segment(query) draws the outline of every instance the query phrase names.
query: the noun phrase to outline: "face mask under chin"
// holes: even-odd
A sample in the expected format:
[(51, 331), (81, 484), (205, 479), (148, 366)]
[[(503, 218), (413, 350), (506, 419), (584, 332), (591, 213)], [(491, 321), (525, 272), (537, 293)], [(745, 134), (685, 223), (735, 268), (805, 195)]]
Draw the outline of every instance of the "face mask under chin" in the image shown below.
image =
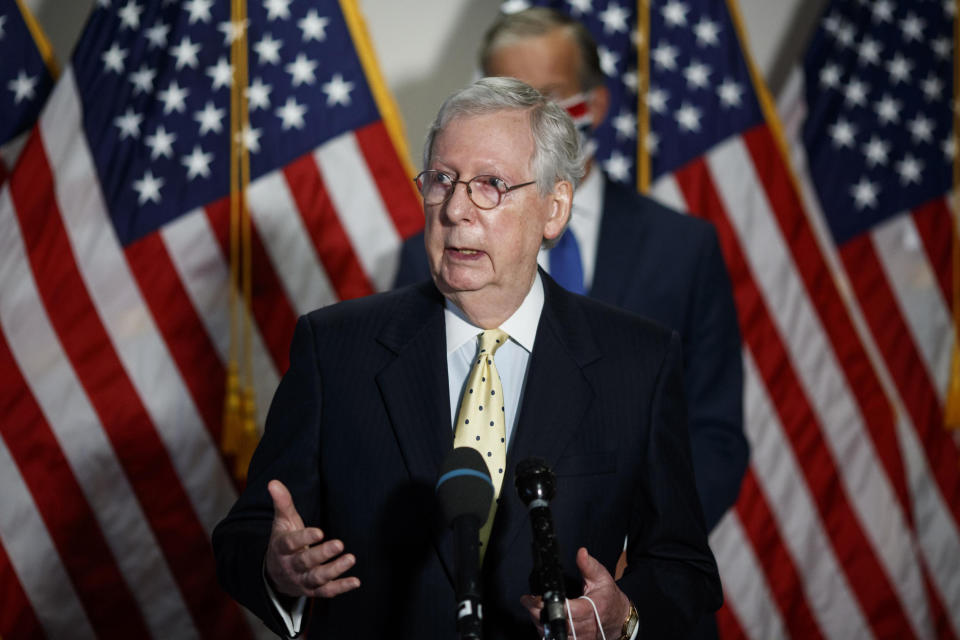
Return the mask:
[(571, 117), (578, 131), (581, 150), (585, 157), (592, 157), (596, 149), (596, 142), (592, 135), (592, 118), (589, 108), (590, 91), (578, 93), (562, 100), (557, 100), (556, 104), (565, 110)]

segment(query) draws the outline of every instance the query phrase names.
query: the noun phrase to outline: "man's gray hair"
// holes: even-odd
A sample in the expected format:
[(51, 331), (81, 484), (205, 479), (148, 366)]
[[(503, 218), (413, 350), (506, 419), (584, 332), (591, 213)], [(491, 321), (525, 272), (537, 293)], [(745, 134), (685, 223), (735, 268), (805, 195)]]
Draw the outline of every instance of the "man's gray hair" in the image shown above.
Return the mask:
[(508, 14), (501, 13), (485, 33), (479, 54), (479, 65), (484, 74), (489, 74), (489, 60), (497, 48), (529, 38), (542, 36), (559, 29), (567, 33), (577, 46), (579, 53), (579, 66), (578, 73), (581, 91), (587, 91), (605, 84), (606, 78), (601, 67), (596, 42), (583, 23), (557, 10), (544, 7), (534, 7), (521, 11)]
[(423, 151), (423, 168), (427, 168), (431, 165), (434, 141), (450, 122), (460, 117), (479, 116), (506, 110), (526, 110), (529, 114), (531, 131), (534, 143), (534, 152), (530, 164), (541, 197), (552, 193), (556, 181), (568, 181), (576, 188), (584, 174), (584, 161), (577, 131), (570, 117), (565, 111), (528, 85), (514, 78), (491, 77), (481, 79), (451, 95), (446, 99), (428, 130)]

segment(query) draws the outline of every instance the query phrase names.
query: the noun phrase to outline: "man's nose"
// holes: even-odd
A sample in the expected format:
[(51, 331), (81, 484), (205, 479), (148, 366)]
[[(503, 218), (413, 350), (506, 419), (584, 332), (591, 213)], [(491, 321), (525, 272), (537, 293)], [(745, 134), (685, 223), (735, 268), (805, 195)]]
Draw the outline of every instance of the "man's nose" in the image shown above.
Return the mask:
[(478, 209), (471, 199), (469, 191), (470, 187), (466, 182), (458, 181), (453, 185), (451, 194), (446, 203), (445, 209), (447, 217), (452, 221), (473, 220), (477, 214)]

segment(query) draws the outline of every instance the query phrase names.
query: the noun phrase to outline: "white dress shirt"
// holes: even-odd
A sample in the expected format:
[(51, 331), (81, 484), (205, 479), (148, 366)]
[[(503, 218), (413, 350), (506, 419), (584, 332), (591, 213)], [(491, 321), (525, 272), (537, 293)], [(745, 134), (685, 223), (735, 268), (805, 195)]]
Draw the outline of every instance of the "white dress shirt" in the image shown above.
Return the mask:
[[(592, 286), (595, 269), (603, 204), (603, 193), (604, 181), (600, 170), (593, 165), (574, 195), (571, 217), (567, 232), (572, 232), (577, 242), (582, 262), (584, 290), (589, 292)], [(549, 274), (549, 250), (541, 249), (538, 255), (538, 263)]]
[[(494, 357), (496, 367), (501, 379), (504, 397), (506, 439), (509, 450), (522, 400), (528, 366), (544, 301), (543, 285), (538, 272), (531, 288), (521, 305), (499, 328), (509, 335), (510, 339), (495, 352)], [(448, 300), (444, 309), (451, 422), (451, 430), (454, 427), (461, 397), (478, 350), (478, 337), (484, 330), (470, 323), (456, 305)]]

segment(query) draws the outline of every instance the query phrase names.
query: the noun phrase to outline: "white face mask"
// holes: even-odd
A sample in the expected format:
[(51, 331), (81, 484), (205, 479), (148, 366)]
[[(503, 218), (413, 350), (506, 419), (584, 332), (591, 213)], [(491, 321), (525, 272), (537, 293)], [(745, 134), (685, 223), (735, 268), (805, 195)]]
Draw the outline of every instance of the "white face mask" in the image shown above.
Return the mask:
[(571, 117), (579, 133), (582, 152), (586, 156), (592, 156), (596, 149), (596, 143), (592, 136), (593, 125), (592, 118), (589, 108), (589, 100), (591, 91), (578, 93), (565, 99), (556, 101), (557, 105), (564, 109)]

